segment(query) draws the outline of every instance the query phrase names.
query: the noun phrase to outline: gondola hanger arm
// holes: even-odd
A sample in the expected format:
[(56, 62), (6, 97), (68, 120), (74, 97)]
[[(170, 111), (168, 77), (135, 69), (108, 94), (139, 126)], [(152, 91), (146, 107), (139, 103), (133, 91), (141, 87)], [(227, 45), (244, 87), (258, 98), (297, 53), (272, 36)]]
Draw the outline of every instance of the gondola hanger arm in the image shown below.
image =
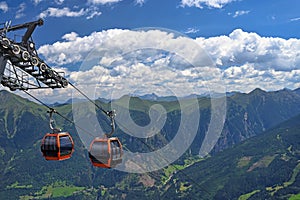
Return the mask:
[(53, 113), (57, 113), (58, 112), (54, 109), (52, 108), (48, 111), (46, 111), (50, 114), (49, 125), (51, 130), (55, 133), (61, 132), (61, 129), (57, 128), (56, 128), (53, 126), (55, 122), (53, 118)]
[(110, 127), (111, 125), (111, 132), (105, 134), (107, 138), (111, 137), (115, 130), (115, 121), (116, 111), (114, 110), (110, 111), (106, 111), (106, 115), (110, 118), (111, 122)]

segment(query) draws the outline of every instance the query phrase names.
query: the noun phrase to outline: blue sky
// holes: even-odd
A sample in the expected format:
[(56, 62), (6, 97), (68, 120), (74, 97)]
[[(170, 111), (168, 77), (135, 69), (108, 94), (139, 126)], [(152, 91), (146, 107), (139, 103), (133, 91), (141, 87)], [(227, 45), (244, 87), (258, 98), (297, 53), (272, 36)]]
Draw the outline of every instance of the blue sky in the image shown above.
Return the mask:
[(94, 31), (99, 31), (114, 28), (130, 29), (144, 27), (162, 27), (171, 29), (185, 33), (190, 32), (188, 35), (192, 37), (202, 36), (203, 37), (210, 37), (224, 34), (227, 35), (237, 28), (241, 28), (245, 31), (253, 31), (262, 36), (282, 37), (283, 38), (299, 37), (298, 33), (300, 20), (299, 8), (300, 2), (296, 0), (238, 0), (238, 1), (226, 0), (220, 1), (229, 3), (219, 4), (220, 8), (209, 3), (218, 1), (200, 0), (194, 2), (200, 2), (198, 7), (196, 3), (182, 3), (185, 1), (175, 0), (146, 0), (142, 1), (130, 0), (109, 0), (105, 1), (95, 0), (86, 1), (78, 0), (60, 0), (55, 1), (37, 0), (32, 0), (26, 1), (15, 0), (13, 1), (2, 1), (0, 9), (3, 22), (10, 20), (14, 23), (20, 23), (35, 20), (41, 16), (45, 19), (45, 25), (37, 34), (43, 33), (43, 37), (39, 40), (39, 44), (56, 41), (64, 34), (75, 30), (80, 35), (87, 35)]
[[(193, 70), (188, 67), (179, 67), (173, 75), (174, 69), (170, 70), (161, 69), (168, 66), (167, 61), (176, 60), (170, 55), (162, 54), (162, 51), (146, 52), (143, 57), (151, 60), (150, 64), (144, 60), (136, 59), (129, 62), (125, 55), (122, 60), (127, 60), (127, 64), (109, 66), (118, 56), (111, 52), (111, 47), (125, 49), (127, 45), (133, 44), (126, 42), (127, 31), (132, 32), (137, 28), (152, 27), (163, 32), (163, 29), (168, 29), (185, 35), (204, 49), (216, 66), (203, 72), (202, 76), (211, 75), (215, 71), (223, 80), (227, 91), (234, 91), (248, 92), (258, 87), (267, 90), (275, 90), (287, 87), (293, 89), (300, 87), (299, 81), (300, 75), (300, 27), (300, 1), (296, 0), (154, 0), (58, 0), (51, 1), (41, 0), (24, 0), (0, 1), (1, 22), (10, 20), (15, 24), (36, 20), (41, 17), (45, 21), (43, 26), (37, 28), (33, 35), (39, 53), (51, 67), (65, 71), (69, 79), (84, 88), (85, 80), (90, 80), (91, 84), (97, 85), (101, 82), (108, 87), (96, 95), (103, 96), (112, 95), (109, 86), (119, 84), (122, 80), (126, 80), (122, 74), (131, 75), (142, 83), (146, 83), (146, 87), (137, 87), (140, 83), (136, 81), (126, 86), (134, 93), (157, 93), (161, 95), (167, 95), (162, 88), (149, 87), (152, 82), (165, 88), (182, 88), (178, 86), (184, 82), (195, 83), (188, 86), (192, 88), (188, 93), (201, 93), (204, 86), (197, 88), (197, 80), (205, 80), (199, 78)], [(101, 61), (90, 66), (88, 70), (82, 71), (80, 67), (88, 54), (97, 45), (105, 48), (106, 52), (99, 54)], [(64, 95), (63, 91), (47, 91), (47, 97), (49, 101), (59, 101), (59, 94)], [(158, 78), (154, 75), (147, 79), (143, 75), (148, 69), (154, 74), (164, 72), (169, 79)], [(160, 38), (166, 40), (163, 35), (148, 32), (145, 33), (150, 41)], [(136, 43), (144, 47), (145, 40), (139, 40), (145, 36), (137, 33), (138, 37), (133, 34)], [(117, 34), (124, 34), (118, 45), (111, 40)], [(186, 95), (179, 90), (173, 92)], [(159, 68), (156, 63), (164, 63)], [(96, 80), (94, 76), (102, 77)], [(49, 100), (52, 93), (53, 99)], [(209, 81), (217, 77), (212, 77)], [(177, 45), (181, 45), (179, 41)]]

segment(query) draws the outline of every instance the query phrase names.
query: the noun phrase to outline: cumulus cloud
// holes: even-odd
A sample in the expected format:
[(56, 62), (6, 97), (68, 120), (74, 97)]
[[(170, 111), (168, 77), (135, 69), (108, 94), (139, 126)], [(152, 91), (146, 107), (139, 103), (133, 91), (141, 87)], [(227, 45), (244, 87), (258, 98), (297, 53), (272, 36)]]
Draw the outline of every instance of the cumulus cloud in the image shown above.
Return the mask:
[(219, 66), (240, 66), (246, 63), (251, 63), (255, 64), (257, 68), (262, 69), (267, 69), (271, 68), (277, 70), (288, 71), (299, 67), (300, 57), (298, 53), (300, 48), (300, 40), (296, 39), (288, 39), (288, 40), (280, 38), (262, 37), (255, 33), (251, 33), (245, 32), (241, 29), (237, 29), (227, 36), (223, 36), (207, 38), (196, 38), (197, 42), (204, 48), (205, 48)]
[(289, 71), (279, 71), (272, 69), (260, 70), (256, 68), (254, 64), (245, 64), (241, 66), (233, 66), (226, 69), (223, 73), (226, 86), (232, 91), (236, 91), (249, 92), (258, 87), (263, 89), (272, 91), (277, 90), (284, 88), (289, 88), (294, 89), (300, 87), (300, 85), (297, 81), (300, 77), (300, 70), (298, 69), (293, 70)]
[(202, 48), (206, 49), (208, 53), (219, 67), (223, 69), (223, 76), (228, 90), (232, 90), (248, 92), (255, 88), (260, 87), (266, 90), (277, 90), (285, 87), (293, 89), (300, 86), (297, 80), (299, 80), (300, 64), (300, 56), (298, 52), (300, 51), (300, 39), (287, 39), (268, 37), (262, 37), (258, 34), (245, 32), (241, 29), (237, 29), (227, 36), (223, 36), (207, 38), (197, 38), (196, 40)]
[(123, 30), (117, 29), (112, 29), (105, 31), (99, 32), (95, 32), (88, 36), (78, 37), (77, 33), (73, 32), (65, 35), (61, 38), (68, 41), (57, 42), (51, 45), (47, 45), (41, 46), (37, 51), (42, 54), (46, 59), (50, 63), (56, 65), (62, 65), (79, 62), (83, 60), (92, 49), (99, 47), (99, 51), (102, 45), (115, 35), (123, 32)]
[[(258, 87), (267, 90), (276, 90), (285, 87), (293, 89), (300, 86), (299, 82), (300, 74), (300, 39), (286, 39), (260, 36), (256, 33), (246, 32), (240, 29), (234, 30), (231, 34), (216, 37), (204, 38), (200, 37), (192, 40), (195, 45), (189, 43), (187, 38), (176, 36), (172, 33), (168, 33), (161, 30), (153, 30), (135, 31), (116, 29), (95, 32), (88, 36), (80, 37), (75, 31), (62, 36), (62, 41), (40, 47), (37, 51), (43, 55), (48, 63), (59, 66), (81, 64), (80, 70), (75, 72), (70, 68), (69, 79), (87, 91), (91, 88), (98, 91), (97, 96), (106, 97), (110, 95), (117, 97), (122, 94), (138, 94), (155, 93), (159, 95), (176, 95), (182, 96), (194, 93), (204, 93), (207, 86), (219, 86), (220, 75), (228, 91), (234, 90), (248, 92)], [(205, 60), (205, 56), (201, 57), (194, 51), (198, 49), (204, 49), (209, 56), (209, 60)], [(201, 60), (202, 64), (193, 65), (188, 61)], [(216, 67), (211, 65), (209, 61), (216, 63)], [(204, 50), (201, 54), (205, 55)], [(149, 48), (155, 46), (155, 49)]]
[(0, 11), (1, 9), (4, 13), (8, 11), (8, 5), (5, 1), (1, 1), (3, 2), (0, 2)]
[[(209, 67), (212, 63), (209, 57), (205, 57), (204, 51), (200, 49), (197, 43), (188, 38), (158, 30), (134, 31), (115, 29), (106, 31), (96, 32), (88, 36), (80, 37), (74, 32), (67, 34), (63, 36), (64, 41), (54, 43), (53, 45), (45, 45), (39, 48), (37, 51), (45, 57), (47, 63), (55, 65), (80, 64), (80, 70), (75, 72), (71, 72), (69, 77), (71, 81), (82, 87), (83, 91), (95, 90), (97, 84), (105, 88), (101, 90), (101, 96), (108, 94), (112, 90), (115, 98), (119, 97), (126, 94), (145, 94), (154, 92), (159, 95), (177, 95), (182, 96), (208, 90), (203, 83), (210, 80), (217, 80), (217, 74), (220, 70), (214, 71)], [(188, 44), (190, 40), (193, 44)]]
[(73, 32), (66, 34), (61, 38), (64, 39), (68, 41), (73, 41), (77, 39), (78, 35), (77, 33)]
[[(162, 58), (161, 60), (150, 64), (148, 63), (138, 62), (128, 65), (118, 65), (111, 69), (101, 65), (95, 66), (88, 70), (71, 73), (70, 80), (78, 85), (84, 91), (94, 91), (98, 88), (100, 92), (98, 96), (106, 97), (102, 95), (107, 94), (106, 98), (113, 98), (111, 99), (119, 98), (124, 95), (132, 94), (135, 95), (141, 95), (150, 94), (154, 92), (158, 95), (163, 96), (171, 95), (176, 96), (184, 96), (198, 92), (203, 92), (207, 91), (203, 82), (205, 82), (204, 77), (199, 78), (199, 73), (203, 73), (203, 69), (193, 69), (177, 70), (161, 63), (167, 63), (166, 59)], [(193, 82), (187, 82), (187, 79), (191, 79), (195, 78)], [(206, 69), (211, 73), (212, 70)]]
[(238, 0), (181, 0), (181, 4), (184, 8), (185, 6), (190, 7), (195, 7), (200, 8), (202, 9), (204, 5), (213, 8), (221, 8), (228, 4), (232, 2), (236, 1)]

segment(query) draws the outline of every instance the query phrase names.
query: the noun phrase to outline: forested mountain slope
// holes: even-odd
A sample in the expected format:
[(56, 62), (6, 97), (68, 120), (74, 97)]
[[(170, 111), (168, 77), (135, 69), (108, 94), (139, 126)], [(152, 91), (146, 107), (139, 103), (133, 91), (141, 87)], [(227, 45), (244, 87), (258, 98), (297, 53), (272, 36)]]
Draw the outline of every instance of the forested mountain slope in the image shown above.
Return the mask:
[[(45, 198), (50, 196), (54, 198), (90, 198), (98, 195), (109, 198), (116, 197), (120, 194), (125, 197), (127, 192), (127, 198), (131, 197), (129, 190), (145, 195), (156, 195), (171, 194), (179, 197), (182, 194), (172, 193), (172, 189), (179, 189), (168, 184), (176, 179), (168, 180), (175, 169), (168, 168), (148, 174), (129, 174), (115, 170), (105, 170), (92, 167), (87, 155), (87, 150), (82, 143), (73, 124), (59, 116), (55, 118), (59, 127), (71, 133), (75, 143), (75, 151), (71, 159), (60, 162), (49, 162), (44, 160), (40, 151), (40, 143), (44, 134), (50, 131), (49, 126), (49, 117), (44, 106), (37, 104), (6, 91), (0, 91), (0, 104), (0, 165), (1, 169), (0, 176), (0, 197), (7, 199), (16, 199), (20, 197), (37, 198)], [(218, 155), (220, 151), (237, 144), (247, 139), (263, 133), (267, 130), (300, 113), (300, 96), (298, 91), (283, 90), (274, 92), (267, 92), (257, 89), (248, 94), (236, 93), (227, 98), (227, 112), (223, 132), (212, 154)], [(177, 101), (159, 101), (143, 99), (136, 97), (130, 97), (130, 115), (136, 123), (142, 126), (149, 124), (148, 110), (151, 106), (158, 103), (167, 109), (167, 121), (161, 132), (144, 141), (154, 149), (160, 148), (173, 138), (177, 131), (180, 120), (180, 107)], [(198, 155), (202, 140), (210, 120), (210, 100), (207, 96), (198, 98), (201, 115), (198, 132), (190, 148), (176, 163), (182, 166), (187, 159), (190, 164), (199, 161), (193, 158)], [(118, 136), (124, 145), (133, 151), (146, 152), (151, 150), (133, 137), (125, 134), (117, 127), (116, 136)], [(55, 105), (55, 109), (68, 118), (72, 120), (72, 104)], [(97, 115), (103, 126), (109, 127), (108, 122), (100, 111)], [(225, 163), (219, 164), (218, 172), (225, 170), (229, 166)], [(250, 159), (249, 163), (257, 160), (246, 155), (242, 159)], [(220, 190), (218, 193), (210, 192), (208, 196), (215, 195), (223, 196)], [(108, 103), (96, 102), (108, 108)], [(208, 185), (213, 183), (209, 180), (203, 182)], [(202, 174), (210, 173), (201, 168)], [(147, 180), (145, 186), (140, 180)], [(152, 192), (145, 193), (144, 188)], [(190, 188), (189, 185), (183, 186), (183, 188)], [(232, 195), (238, 196), (233, 190)], [(275, 160), (281, 156), (274, 156)], [(116, 100), (121, 102), (123, 98)], [(200, 176), (198, 180), (203, 180)], [(65, 192), (62, 188), (67, 188)], [(274, 155), (270, 157), (271, 161)], [(117, 189), (118, 193), (114, 193)]]
[(164, 194), (165, 198), (182, 199), (180, 198), (193, 199), (290, 199), (299, 199), (300, 195), (300, 123), (300, 115), (297, 116), (260, 135), (247, 140), (236, 146), (226, 150), (212, 157), (197, 163), (185, 169), (180, 173), (175, 174), (169, 182), (170, 184), (165, 186), (168, 191)]

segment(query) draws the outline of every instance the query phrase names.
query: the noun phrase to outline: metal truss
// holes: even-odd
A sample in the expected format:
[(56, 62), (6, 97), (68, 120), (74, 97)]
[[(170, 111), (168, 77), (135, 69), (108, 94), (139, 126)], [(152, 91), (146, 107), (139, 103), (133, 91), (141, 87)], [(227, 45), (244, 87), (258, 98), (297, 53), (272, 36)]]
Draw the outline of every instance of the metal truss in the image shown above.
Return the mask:
[[(0, 29), (0, 80), (2, 85), (8, 87), (13, 91), (19, 89), (19, 90), (38, 89), (53, 88), (51, 89), (59, 88), (63, 88), (67, 87), (69, 83), (64, 76), (64, 72), (57, 72), (50, 67), (39, 57), (35, 48), (35, 44), (32, 39), (31, 35), (36, 27), (43, 25), (43, 20), (39, 18), (39, 20), (23, 24), (12, 26), (10, 26), (10, 23), (5, 23), (3, 28)], [(18, 42), (14, 39), (7, 38), (7, 33), (11, 31), (21, 30), (19, 29), (27, 29), (25, 33), (22, 37), (22, 40)]]

